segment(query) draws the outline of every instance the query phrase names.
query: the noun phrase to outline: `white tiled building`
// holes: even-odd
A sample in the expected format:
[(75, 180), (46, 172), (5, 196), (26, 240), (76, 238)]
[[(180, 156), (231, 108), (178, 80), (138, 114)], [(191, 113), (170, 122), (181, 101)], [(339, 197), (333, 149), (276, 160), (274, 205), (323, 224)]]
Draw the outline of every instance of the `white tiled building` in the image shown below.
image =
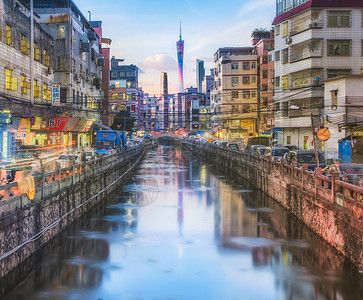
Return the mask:
[(279, 143), (285, 145), (296, 145), (302, 148), (309, 149), (313, 148), (313, 132), (312, 121), (315, 128), (323, 125), (324, 117), (323, 110), (323, 101), (324, 93), (323, 80), (344, 75), (361, 75), (363, 66), (363, 49), (362, 45), (363, 35), (363, 1), (353, 0), (340, 1), (336, 0), (327, 1), (317, 0), (276, 0), (277, 15), (273, 23), (275, 27), (275, 50), (274, 54), (275, 68), (275, 94), (274, 98), (276, 115), (275, 116), (275, 127), (284, 128), (283, 132), (279, 137)]

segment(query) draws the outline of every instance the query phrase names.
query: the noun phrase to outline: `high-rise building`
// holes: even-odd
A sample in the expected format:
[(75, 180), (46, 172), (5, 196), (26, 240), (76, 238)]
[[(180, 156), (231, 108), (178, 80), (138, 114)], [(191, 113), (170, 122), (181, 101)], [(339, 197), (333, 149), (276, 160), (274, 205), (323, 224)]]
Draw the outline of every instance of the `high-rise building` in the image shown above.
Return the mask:
[(198, 93), (202, 93), (203, 83), (205, 75), (204, 61), (202, 60), (197, 59), (196, 62), (196, 81)]
[(161, 96), (159, 102), (159, 128), (162, 129), (168, 129), (169, 127), (169, 104), (168, 85), (168, 81), (167, 72), (162, 72), (161, 75)]
[(178, 65), (179, 83), (179, 92), (183, 94), (184, 88), (183, 69), (184, 50), (184, 40), (182, 40), (181, 27), (181, 20), (180, 22), (180, 34), (179, 41), (176, 43), (177, 47), (177, 55)]

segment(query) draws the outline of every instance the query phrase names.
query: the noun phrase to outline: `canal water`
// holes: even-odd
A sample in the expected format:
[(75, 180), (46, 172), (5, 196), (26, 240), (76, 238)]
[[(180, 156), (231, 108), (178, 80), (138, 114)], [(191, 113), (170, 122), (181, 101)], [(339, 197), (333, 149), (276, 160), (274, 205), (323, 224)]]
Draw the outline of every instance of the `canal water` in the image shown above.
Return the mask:
[(312, 299), (347, 300), (362, 299), (362, 279), (353, 266), (272, 200), (253, 189), (232, 174), (225, 174), (188, 153), (169, 147), (160, 147), (154, 151), (150, 151), (139, 168), (120, 190), (118, 196), (110, 201), (102, 211), (86, 220), (61, 239), (59, 246), (44, 254), (43, 258), (27, 277), (19, 283), (4, 299), (141, 299), (232, 299)]

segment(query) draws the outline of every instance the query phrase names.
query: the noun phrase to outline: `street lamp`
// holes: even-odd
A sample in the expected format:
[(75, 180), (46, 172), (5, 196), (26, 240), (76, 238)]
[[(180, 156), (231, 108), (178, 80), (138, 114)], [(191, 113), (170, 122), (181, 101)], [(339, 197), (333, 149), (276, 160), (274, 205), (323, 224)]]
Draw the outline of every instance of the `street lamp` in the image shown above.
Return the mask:
[(300, 107), (295, 105), (291, 105), (290, 108), (290, 109), (295, 110), (301, 110), (299, 109), (309, 112), (310, 117), (311, 121), (311, 124), (313, 132), (311, 133), (313, 133), (314, 151), (315, 152), (316, 168), (320, 167), (319, 166), (319, 159), (316, 145), (316, 141), (314, 129), (313, 123), (312, 112), (308, 109)]

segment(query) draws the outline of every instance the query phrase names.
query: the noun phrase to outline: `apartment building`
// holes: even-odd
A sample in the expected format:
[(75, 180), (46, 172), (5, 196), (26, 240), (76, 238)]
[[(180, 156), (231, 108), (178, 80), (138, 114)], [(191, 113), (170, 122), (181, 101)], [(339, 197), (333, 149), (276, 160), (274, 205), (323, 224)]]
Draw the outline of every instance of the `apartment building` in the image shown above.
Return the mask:
[(19, 123), (22, 117), (27, 116), (54, 116), (57, 112), (52, 109), (51, 96), (51, 89), (54, 77), (53, 70), (53, 38), (38, 25), (40, 20), (37, 15), (33, 14), (34, 26), (33, 60), (31, 57), (31, 48), (32, 43), (30, 39), (31, 34), (30, 9), (20, 1), (12, 0), (5, 1), (0, 0), (0, 50), (1, 54), (0, 65), (0, 150), (2, 157), (7, 157), (10, 152), (15, 149), (15, 139), (23, 139), (27, 138), (31, 141), (30, 129), (18, 135)]
[(67, 116), (100, 120), (100, 113), (99, 113), (101, 97), (101, 72), (100, 67), (104, 65), (104, 60), (101, 54), (99, 41), (99, 37), (88, 21), (81, 12), (73, 0), (34, 0), (34, 12), (40, 16), (40, 23), (43, 29), (49, 33), (54, 39), (54, 57), (55, 61), (54, 76), (54, 83), (60, 85), (60, 96), (61, 106)]
[[(275, 116), (275, 126), (283, 128), (282, 133), (279, 137), (279, 143), (286, 145), (296, 145), (305, 149), (313, 148), (313, 133), (323, 126), (324, 117), (323, 110), (324, 89), (323, 84), (324, 80), (340, 76), (353, 75), (361, 75), (363, 66), (362, 44), (363, 36), (363, 2), (358, 0), (332, 0), (328, 1), (318, 0), (276, 0), (276, 16), (273, 22), (275, 29), (275, 48), (274, 53), (275, 75), (275, 93), (274, 98), (276, 115)], [(322, 145), (317, 143), (318, 148), (322, 149)]]
[(223, 129), (223, 139), (247, 138), (257, 134), (257, 94), (258, 90), (257, 71), (257, 55), (255, 54), (254, 47), (229, 47), (218, 49), (214, 55), (215, 69), (215, 82), (211, 102), (211, 110), (213, 114), (213, 120), (215, 125), (221, 125)]

